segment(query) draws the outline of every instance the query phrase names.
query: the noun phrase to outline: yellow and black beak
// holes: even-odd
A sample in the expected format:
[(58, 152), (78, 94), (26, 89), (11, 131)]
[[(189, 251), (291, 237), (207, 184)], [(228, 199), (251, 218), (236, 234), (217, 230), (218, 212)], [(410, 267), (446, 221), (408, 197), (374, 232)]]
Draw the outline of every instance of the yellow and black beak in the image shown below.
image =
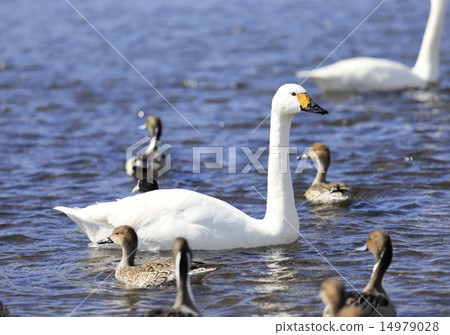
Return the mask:
[(328, 111), (324, 109), (315, 103), (309, 95), (310, 94), (304, 93), (298, 93), (300, 94), (296, 94), (297, 98), (298, 99), (300, 103), (300, 107), (301, 111), (325, 115), (326, 114), (328, 114)]

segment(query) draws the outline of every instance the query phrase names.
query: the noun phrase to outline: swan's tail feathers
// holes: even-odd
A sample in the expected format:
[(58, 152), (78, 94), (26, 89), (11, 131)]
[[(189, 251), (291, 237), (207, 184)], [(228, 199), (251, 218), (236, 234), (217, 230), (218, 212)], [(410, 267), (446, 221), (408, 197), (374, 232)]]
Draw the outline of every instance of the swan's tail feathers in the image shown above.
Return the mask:
[(113, 227), (112, 225), (108, 224), (107, 220), (106, 215), (101, 216), (97, 214), (93, 216), (88, 207), (82, 209), (78, 208), (71, 208), (60, 206), (53, 208), (65, 214), (79, 226), (83, 232), (85, 232), (91, 241), (94, 243), (109, 236)]

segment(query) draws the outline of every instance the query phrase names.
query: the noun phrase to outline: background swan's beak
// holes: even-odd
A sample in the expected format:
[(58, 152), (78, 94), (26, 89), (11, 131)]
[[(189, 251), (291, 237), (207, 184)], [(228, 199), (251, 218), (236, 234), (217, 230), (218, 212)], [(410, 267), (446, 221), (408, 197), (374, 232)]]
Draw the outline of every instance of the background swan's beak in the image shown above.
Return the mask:
[(103, 244), (110, 243), (114, 243), (109, 237), (108, 238), (98, 241), (97, 244)]

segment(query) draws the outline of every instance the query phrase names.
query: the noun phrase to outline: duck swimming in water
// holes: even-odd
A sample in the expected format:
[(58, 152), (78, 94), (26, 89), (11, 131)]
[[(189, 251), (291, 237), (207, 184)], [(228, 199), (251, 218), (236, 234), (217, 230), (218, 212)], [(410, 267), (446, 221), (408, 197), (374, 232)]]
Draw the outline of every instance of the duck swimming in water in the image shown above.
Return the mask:
[[(375, 230), (370, 233), (367, 239), (366, 245), (359, 250), (369, 250), (375, 257), (375, 263), (371, 277), (369, 282), (360, 295), (357, 291), (345, 292), (343, 286), (335, 283), (335, 281), (330, 281), (323, 285), (326, 306), (324, 312), (324, 316), (333, 316), (344, 307), (356, 307), (362, 310), (361, 316), (368, 317), (391, 317), (396, 316), (396, 310), (385, 290), (382, 283), (384, 275), (392, 260), (393, 253), (391, 240), (389, 234), (383, 230)], [(346, 301), (342, 300), (343, 295)], [(334, 296), (335, 298), (329, 298)]]
[(355, 306), (359, 306), (363, 311), (363, 316), (378, 316), (391, 317), (396, 316), (397, 312), (392, 302), (388, 296), (383, 286), (383, 277), (391, 262), (393, 253), (392, 244), (389, 234), (383, 230), (375, 230), (370, 233), (367, 239), (366, 244), (361, 250), (370, 251), (375, 257), (375, 263), (371, 277), (369, 282), (360, 295), (354, 291), (347, 293), (346, 305)]
[(326, 181), (326, 175), (331, 161), (331, 157), (329, 149), (324, 143), (318, 142), (314, 142), (306, 155), (309, 158), (313, 160), (317, 167), (317, 174), (312, 184), (305, 193), (306, 200), (316, 204), (328, 204), (345, 205), (350, 204), (350, 188), (341, 183), (329, 182)]
[(146, 313), (145, 316), (150, 317), (199, 317), (201, 315), (195, 303), (190, 286), (190, 269), (192, 254), (187, 241), (183, 238), (178, 238), (174, 240), (172, 252), (173, 261), (176, 265), (177, 294), (175, 302), (172, 308), (157, 308)]
[(133, 177), (141, 179), (147, 179), (148, 176), (156, 177), (158, 176), (158, 172), (165, 164), (165, 156), (157, 150), (162, 131), (162, 123), (159, 117), (155, 115), (151, 115), (147, 117), (145, 125), (143, 125), (144, 129), (148, 129), (151, 135), (151, 139), (146, 151), (137, 153), (128, 159), (125, 165), (126, 173)]
[[(176, 281), (176, 271), (173, 259), (164, 259), (143, 265), (135, 265), (134, 262), (138, 245), (138, 238), (136, 233), (132, 227), (125, 225), (115, 228), (109, 237), (96, 243), (101, 244), (114, 243), (122, 247), (122, 259), (115, 271), (115, 278), (131, 286), (145, 288), (159, 286), (163, 284)], [(197, 281), (201, 280), (204, 276), (220, 268), (222, 266), (209, 264), (198, 262), (192, 262), (192, 268), (191, 273), (193, 280)]]

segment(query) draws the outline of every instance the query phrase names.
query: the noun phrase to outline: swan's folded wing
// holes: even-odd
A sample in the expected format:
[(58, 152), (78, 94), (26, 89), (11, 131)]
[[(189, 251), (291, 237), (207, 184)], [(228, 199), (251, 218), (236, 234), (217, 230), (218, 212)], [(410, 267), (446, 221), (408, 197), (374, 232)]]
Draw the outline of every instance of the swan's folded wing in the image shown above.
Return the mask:
[(357, 57), (339, 61), (312, 71), (300, 71), (296, 73), (297, 77), (308, 77), (314, 81), (325, 91), (362, 91), (381, 90), (386, 91), (411, 87), (419, 87), (423, 84), (421, 79), (413, 73), (411, 68), (401, 63), (392, 60), (369, 57)]
[[(91, 241), (95, 242), (108, 236), (113, 228), (122, 225), (130, 225), (136, 230), (139, 240), (138, 249), (143, 250), (171, 250), (173, 239), (180, 237), (186, 237), (194, 249), (223, 249), (230, 245), (226, 242), (239, 240), (238, 246), (253, 245), (255, 236), (254, 234), (260, 226), (252, 224), (258, 220), (249, 217), (238, 209), (219, 199), (188, 190), (178, 189), (162, 190), (148, 192), (106, 203), (100, 203), (80, 209), (73, 209), (62, 207), (55, 208), (65, 213), (87, 233)], [(245, 230), (246, 234), (237, 234), (236, 232)]]
[(164, 189), (145, 193), (119, 200), (108, 215), (108, 223), (115, 227), (124, 224), (129, 224), (137, 231), (139, 239), (139, 249), (154, 249), (171, 250), (173, 239), (180, 237), (186, 237), (194, 249), (208, 249), (221, 248), (211, 236), (217, 236), (217, 240), (224, 242), (228, 239), (251, 238), (247, 236), (236, 236), (236, 230), (241, 229), (249, 219), (247, 215), (222, 200), (188, 190), (176, 189), (164, 190)]

